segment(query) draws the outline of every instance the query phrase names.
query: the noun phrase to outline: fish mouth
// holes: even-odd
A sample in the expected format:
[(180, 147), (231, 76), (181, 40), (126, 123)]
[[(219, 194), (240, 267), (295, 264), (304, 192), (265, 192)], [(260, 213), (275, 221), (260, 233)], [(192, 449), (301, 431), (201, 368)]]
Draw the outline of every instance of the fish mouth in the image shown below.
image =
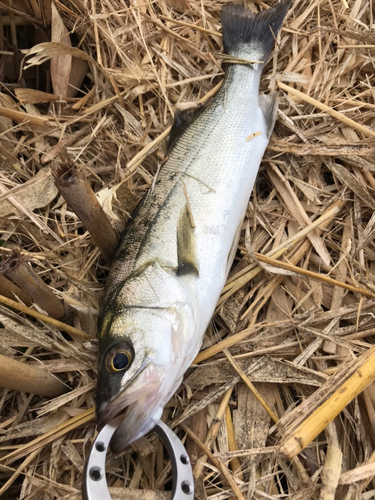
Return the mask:
[(111, 449), (115, 454), (120, 453), (130, 444), (153, 428), (160, 418), (163, 407), (159, 393), (162, 384), (156, 366), (151, 362), (139, 372), (137, 376), (131, 381), (129, 385), (111, 400), (100, 402), (97, 408), (97, 426), (100, 431), (107, 424), (123, 413), (123, 418), (114, 435), (111, 441)]

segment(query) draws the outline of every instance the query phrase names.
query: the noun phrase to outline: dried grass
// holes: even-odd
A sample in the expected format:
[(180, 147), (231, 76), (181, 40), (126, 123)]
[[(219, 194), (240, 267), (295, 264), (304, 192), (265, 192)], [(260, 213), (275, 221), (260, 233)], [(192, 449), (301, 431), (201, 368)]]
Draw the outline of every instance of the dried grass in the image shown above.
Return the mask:
[[(318, 0), (314, 2), (295, 0), (262, 79), (262, 90), (280, 91), (278, 120), (247, 211), (236, 260), (201, 351), (179, 391), (168, 404), (163, 416), (185, 441), (194, 466), (197, 498), (314, 499), (374, 499), (375, 385), (371, 383), (290, 463), (278, 453), (283, 432), (293, 427), (295, 407), (309, 408), (312, 394), (370, 349), (375, 341), (375, 254), (374, 241), (375, 221), (374, 41), (372, 3), (365, 0)], [(52, 400), (7, 389), (0, 389), (0, 498), (79, 500), (83, 466), (95, 432), (93, 411), (97, 345), (94, 339), (98, 306), (108, 267), (75, 214), (57, 193), (50, 169), (58, 167), (60, 154), (75, 163), (95, 191), (116, 230), (120, 231), (136, 204), (150, 186), (166, 151), (165, 143), (174, 109), (202, 101), (217, 89), (223, 75), (219, 18), (222, 2), (187, 0), (143, 1), (105, 0), (29, 1), (6, 0), (0, 4), (0, 67), (2, 86), (0, 96), (0, 237), (6, 254), (18, 248), (50, 289), (75, 311), (74, 328), (68, 326), (75, 340), (68, 340), (59, 322), (47, 321), (34, 303), (34, 319), (0, 305), (0, 353), (55, 374), (73, 390)], [(158, 440), (151, 433), (119, 457), (108, 456), (109, 483), (114, 498), (123, 498), (123, 488), (132, 488), (129, 498), (169, 499), (171, 470)], [(78, 336), (79, 329), (92, 336), (92, 341)], [(255, 0), (248, 5), (254, 9), (265, 3)], [(255, 385), (257, 397), (248, 388)]]

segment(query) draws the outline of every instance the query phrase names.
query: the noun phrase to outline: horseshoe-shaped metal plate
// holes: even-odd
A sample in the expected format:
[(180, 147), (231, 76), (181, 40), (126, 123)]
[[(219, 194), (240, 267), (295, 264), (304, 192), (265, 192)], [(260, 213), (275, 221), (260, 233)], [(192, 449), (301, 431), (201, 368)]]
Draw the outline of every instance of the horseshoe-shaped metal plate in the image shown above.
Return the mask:
[[(105, 426), (96, 437), (85, 465), (82, 488), (83, 500), (112, 500), (107, 485), (105, 469), (106, 456), (112, 436), (122, 421), (121, 415)], [(179, 439), (169, 427), (160, 420), (154, 429), (159, 435), (169, 455), (171, 461), (173, 482), (172, 489), (172, 500), (193, 500), (194, 496), (194, 485), (192, 469), (185, 447)], [(126, 488), (124, 491), (124, 500), (126, 497)]]

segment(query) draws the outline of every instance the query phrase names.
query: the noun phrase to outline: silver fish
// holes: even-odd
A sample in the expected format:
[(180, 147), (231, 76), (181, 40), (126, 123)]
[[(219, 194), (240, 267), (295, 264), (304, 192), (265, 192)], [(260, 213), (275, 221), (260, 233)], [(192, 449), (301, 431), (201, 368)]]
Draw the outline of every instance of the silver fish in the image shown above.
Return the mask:
[[(274, 38), (281, 26), (290, 1), (284, 0), (275, 7), (256, 15), (239, 5), (223, 6), (221, 18), (225, 52), (236, 58), (259, 62), (252, 64), (229, 64), (222, 87), (213, 100), (180, 130), (175, 125), (172, 129), (167, 160), (160, 170), (153, 187), (142, 201), (128, 224), (108, 277), (99, 315), (99, 364), (97, 398), (97, 421), (100, 428), (123, 411), (124, 418), (112, 441), (112, 450), (119, 453), (128, 445), (148, 432), (160, 418), (165, 405), (179, 386), (185, 372), (198, 352), (204, 335), (227, 277), (237, 247), (240, 229), (259, 166), (275, 122), (277, 106), (275, 97), (259, 96), (259, 83), (263, 67), (274, 44)], [(186, 121), (184, 114), (179, 114), (174, 123)]]

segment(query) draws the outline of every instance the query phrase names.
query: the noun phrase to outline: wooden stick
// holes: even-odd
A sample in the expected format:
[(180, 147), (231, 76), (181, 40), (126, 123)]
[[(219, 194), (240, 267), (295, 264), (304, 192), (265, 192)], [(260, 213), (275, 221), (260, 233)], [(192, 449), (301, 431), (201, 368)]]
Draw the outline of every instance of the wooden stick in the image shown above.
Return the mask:
[(375, 463), (368, 463), (357, 468), (343, 473), (339, 479), (339, 484), (352, 484), (353, 482), (357, 482), (368, 478), (372, 478), (375, 474)]
[[(234, 428), (231, 413), (230, 406), (226, 406), (225, 419), (227, 429), (229, 453), (235, 453), (239, 451), (238, 448)], [(241, 468), (241, 464), (237, 456), (231, 457), (230, 466), (232, 471), (236, 474), (239, 479), (243, 481), (244, 477)]]
[(54, 398), (68, 391), (68, 388), (57, 378), (53, 376), (48, 372), (44, 370), (16, 360), (0, 354), (0, 386), (14, 390)]
[(15, 110), (16, 109), (5, 108), (0, 105), (0, 115), (11, 119), (20, 123), (27, 123), (31, 125), (40, 127), (52, 125), (53, 122), (49, 118), (35, 115)]

